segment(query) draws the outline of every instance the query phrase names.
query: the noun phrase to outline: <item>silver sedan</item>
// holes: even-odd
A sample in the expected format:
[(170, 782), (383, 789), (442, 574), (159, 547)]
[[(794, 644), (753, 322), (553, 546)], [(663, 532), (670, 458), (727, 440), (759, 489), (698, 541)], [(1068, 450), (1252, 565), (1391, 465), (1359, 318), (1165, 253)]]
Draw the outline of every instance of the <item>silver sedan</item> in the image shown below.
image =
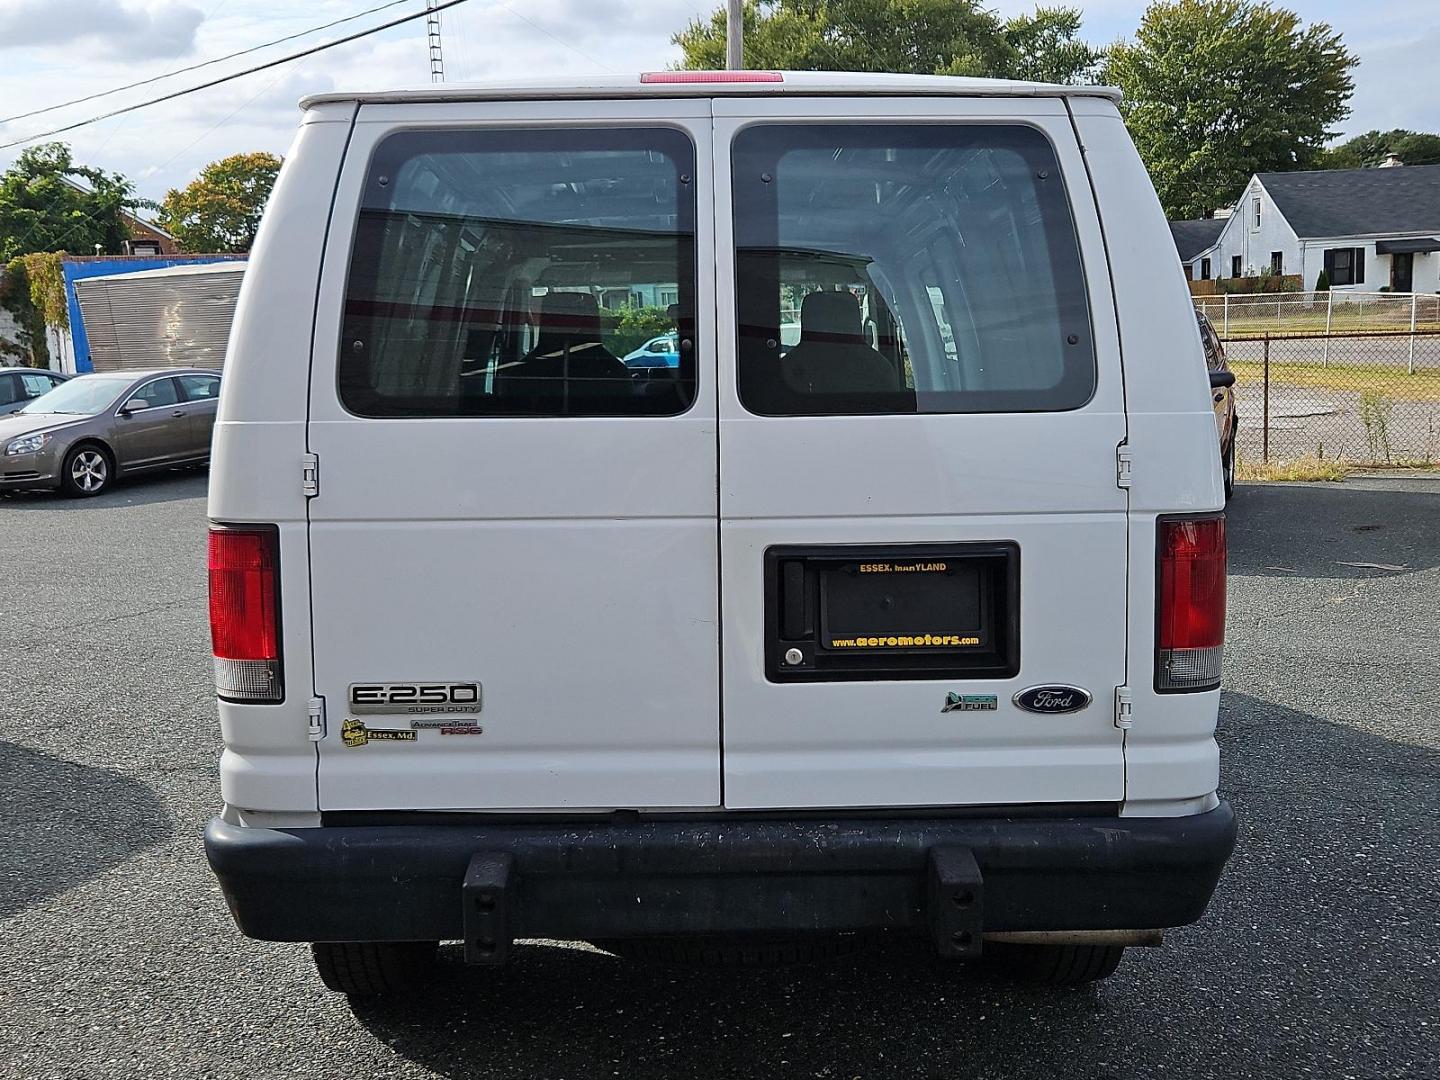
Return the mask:
[(209, 459), (220, 381), (218, 372), (195, 369), (90, 373), (73, 378), (7, 416), (0, 416), (0, 491), (54, 487), (72, 496), (95, 496), (108, 487), (117, 476), (172, 466), (203, 463)]

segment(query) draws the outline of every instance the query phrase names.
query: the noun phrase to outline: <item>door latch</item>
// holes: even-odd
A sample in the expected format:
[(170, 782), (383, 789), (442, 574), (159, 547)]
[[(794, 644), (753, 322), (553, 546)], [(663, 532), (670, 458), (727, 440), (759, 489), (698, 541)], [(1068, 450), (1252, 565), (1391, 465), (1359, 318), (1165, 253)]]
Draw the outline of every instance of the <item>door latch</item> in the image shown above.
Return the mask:
[(1114, 722), (1116, 727), (1127, 731), (1131, 728), (1133, 721), (1133, 701), (1131, 689), (1127, 686), (1116, 687), (1115, 696), (1115, 707)]
[(308, 735), (309, 741), (316, 742), (320, 741), (325, 735), (325, 724), (324, 701), (323, 697), (310, 697), (308, 705)]
[(318, 495), (319, 488), (318, 469), (319, 471), (318, 455), (311, 453), (307, 453), (302, 456), (302, 493), (306, 498)]

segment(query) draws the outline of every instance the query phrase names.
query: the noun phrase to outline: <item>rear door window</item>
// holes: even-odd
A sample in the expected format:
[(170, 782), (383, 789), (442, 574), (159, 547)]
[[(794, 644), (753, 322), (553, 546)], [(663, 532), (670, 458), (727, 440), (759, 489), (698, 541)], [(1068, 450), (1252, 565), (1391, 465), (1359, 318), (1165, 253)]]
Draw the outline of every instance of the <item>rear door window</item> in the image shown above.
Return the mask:
[[(416, 131), (395, 133), (379, 144), (368, 172), (349, 272), (338, 366), (339, 399), (352, 413), (374, 417), (674, 415), (690, 407), (696, 386), (694, 148), (687, 135), (672, 129), (557, 129)], [(674, 365), (626, 364), (650, 339), (669, 335), (678, 342)]]
[(216, 376), (202, 375), (189, 375), (178, 377), (188, 401), (201, 401), (212, 400), (218, 397), (220, 379)]
[(1095, 388), (1095, 360), (1087, 295), (1076, 234), (1058, 161), (1045, 135), (1029, 127), (994, 125), (774, 125), (753, 126), (738, 133), (732, 147), (740, 397), (750, 411), (766, 415), (1065, 410), (1085, 405)]
[(132, 399), (138, 398), (146, 402), (149, 407), (159, 407), (178, 404), (180, 400), (178, 389), (174, 378), (163, 378), (147, 384), (139, 388), (131, 395)]

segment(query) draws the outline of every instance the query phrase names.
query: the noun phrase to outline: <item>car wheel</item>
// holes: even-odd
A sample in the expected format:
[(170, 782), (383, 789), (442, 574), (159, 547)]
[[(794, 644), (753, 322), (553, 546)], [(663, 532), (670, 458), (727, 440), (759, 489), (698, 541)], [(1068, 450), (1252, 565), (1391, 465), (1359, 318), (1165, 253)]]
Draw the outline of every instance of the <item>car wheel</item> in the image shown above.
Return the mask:
[(62, 468), (62, 491), (72, 497), (94, 497), (109, 487), (113, 474), (113, 467), (109, 455), (96, 444), (83, 444), (74, 448), (66, 455)]
[(1115, 972), (1125, 952), (1124, 946), (1064, 944), (1060, 945), (996, 943), (985, 943), (979, 963), (981, 970), (1005, 980), (1029, 985), (1058, 987), (1077, 986), (1105, 979)]
[(1235, 439), (1233, 434), (1222, 460), (1222, 469), (1224, 492), (1224, 496), (1227, 501), (1233, 496), (1235, 482)]
[(319, 942), (312, 944), (312, 954), (318, 974), (328, 989), (355, 997), (375, 997), (413, 989), (435, 970), (438, 942)]

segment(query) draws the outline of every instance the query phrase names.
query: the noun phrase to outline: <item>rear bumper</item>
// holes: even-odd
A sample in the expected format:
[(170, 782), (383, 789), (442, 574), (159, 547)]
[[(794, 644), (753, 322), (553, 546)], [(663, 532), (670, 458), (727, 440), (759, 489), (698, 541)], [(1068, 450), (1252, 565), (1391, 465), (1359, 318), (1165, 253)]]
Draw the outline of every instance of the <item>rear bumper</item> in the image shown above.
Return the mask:
[[(1235, 841), (1235, 819), (1228, 803), (1206, 813), (1181, 818), (867, 818), (816, 820), (756, 818), (362, 826), (279, 830), (239, 827), (214, 818), (205, 832), (206, 853), (240, 929), (250, 937), (282, 941), (469, 940), (468, 893), (500, 894), (504, 937), (580, 939), (687, 933), (836, 931), (872, 928), (950, 935), (956, 922), (979, 932), (1168, 928), (1201, 917)], [(957, 916), (939, 894), (969, 873), (976, 902)]]

